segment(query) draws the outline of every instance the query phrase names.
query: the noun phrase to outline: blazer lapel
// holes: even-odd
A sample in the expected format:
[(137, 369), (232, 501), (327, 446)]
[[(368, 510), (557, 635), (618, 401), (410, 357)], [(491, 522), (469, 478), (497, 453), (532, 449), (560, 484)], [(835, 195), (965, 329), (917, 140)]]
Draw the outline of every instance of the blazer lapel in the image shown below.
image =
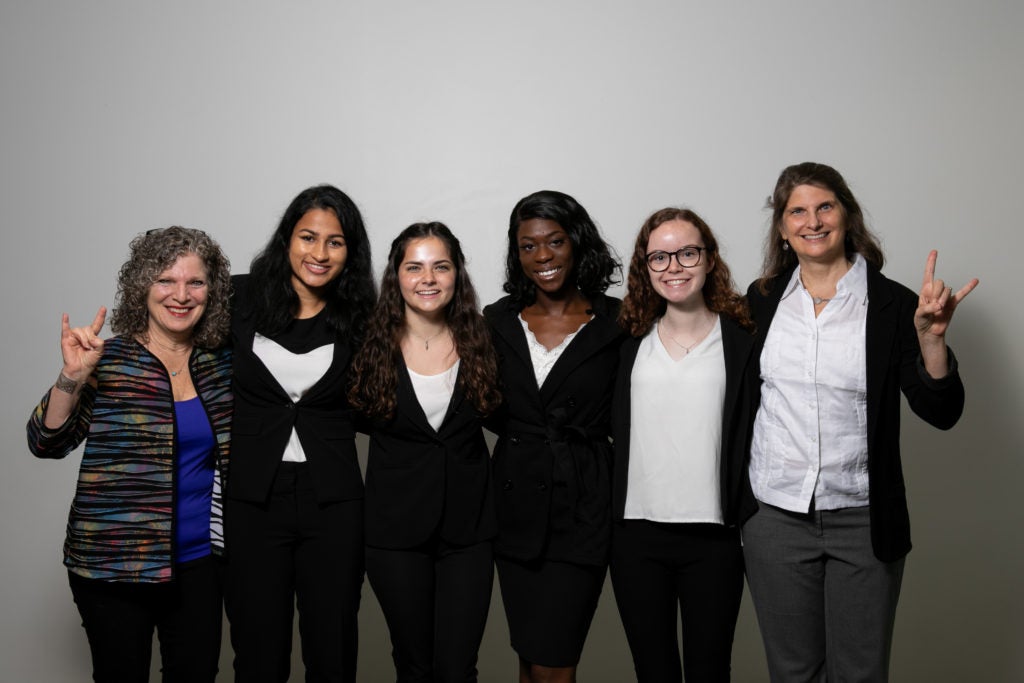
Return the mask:
[(868, 408), (868, 422), (867, 427), (868, 443), (872, 442), (877, 425), (878, 411), (871, 409), (882, 404), (882, 392), (888, 367), (888, 359), (894, 344), (894, 339), (898, 332), (897, 307), (893, 305), (894, 301), (893, 294), (886, 280), (877, 269), (869, 265), (867, 272), (868, 304), (865, 333), (866, 375), (866, 401)]
[(733, 320), (724, 315), (720, 315), (723, 343), (723, 352), (726, 369), (726, 384), (723, 402), (723, 424), (728, 424), (726, 417), (732, 415), (735, 409), (746, 369), (754, 344), (753, 336), (749, 334)]

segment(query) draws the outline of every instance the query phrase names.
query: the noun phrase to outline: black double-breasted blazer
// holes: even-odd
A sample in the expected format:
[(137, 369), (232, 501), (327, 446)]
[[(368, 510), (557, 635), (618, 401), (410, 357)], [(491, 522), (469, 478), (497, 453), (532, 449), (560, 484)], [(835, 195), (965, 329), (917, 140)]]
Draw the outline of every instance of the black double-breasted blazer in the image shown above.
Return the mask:
[(620, 345), (624, 336), (616, 322), (620, 300), (600, 294), (591, 303), (593, 318), (584, 325), (559, 357), (542, 386), (538, 387), (518, 309), (508, 296), (484, 308), (498, 357), (503, 405), (487, 426), (498, 434), (493, 460), (498, 531), (494, 552), (523, 562), (539, 558), (598, 565), (607, 562), (610, 537), (611, 503), (611, 471), (610, 412)]
[(482, 431), (482, 416), (456, 385), (443, 422), (437, 431), (429, 424), (416, 395), (406, 366), (400, 362), (398, 369), (397, 403), (394, 417), (369, 421), (370, 444), (367, 467), (365, 501), (365, 530), (368, 545), (391, 549), (411, 548), (430, 540), (435, 533), (444, 541), (453, 545), (470, 545), (493, 537), (496, 530), (490, 475), (490, 456)]
[[(930, 377), (924, 369), (913, 319), (919, 297), (906, 287), (887, 278), (876, 268), (868, 263), (867, 272), (868, 303), (865, 332), (868, 471), (871, 536), (874, 553), (881, 561), (893, 561), (905, 556), (911, 547), (909, 517), (900, 452), (900, 392), (905, 395), (913, 412), (930, 424), (941, 429), (950, 429), (958, 420), (964, 407), (964, 388), (958, 372), (955, 358), (950, 350), (950, 370), (946, 376), (937, 380)], [(791, 269), (770, 282), (767, 294), (762, 294), (755, 283), (748, 289), (748, 297), (757, 329), (756, 352), (759, 358), (768, 331), (782, 295), (793, 273)]]
[(260, 503), (266, 501), (292, 429), (296, 430), (310, 468), (317, 501), (323, 503), (362, 498), (363, 486), (354, 439), (353, 413), (346, 400), (346, 375), (352, 352), (347, 340), (341, 334), (335, 338), (333, 359), (326, 373), (297, 401), (293, 401), (253, 351), (254, 329), (251, 320), (244, 313), (248, 307), (248, 274), (232, 277), (234, 288), (231, 329), (231, 341), (233, 348), (233, 387), (235, 399), (235, 417), (233, 422), (227, 496), (234, 499)]
[[(720, 497), (723, 520), (728, 527), (740, 524), (757, 511), (757, 503), (752, 494), (748, 477), (747, 456), (758, 394), (755, 374), (750, 370), (753, 363), (754, 336), (726, 315), (720, 315), (726, 378), (721, 420)], [(614, 513), (616, 521), (623, 519), (627, 492), (631, 419), (631, 374), (642, 339), (631, 337), (624, 342), (621, 349), (613, 410), (613, 431), (615, 451), (614, 474)], [(702, 400), (698, 395), (680, 401), (679, 410), (684, 411), (688, 402)]]

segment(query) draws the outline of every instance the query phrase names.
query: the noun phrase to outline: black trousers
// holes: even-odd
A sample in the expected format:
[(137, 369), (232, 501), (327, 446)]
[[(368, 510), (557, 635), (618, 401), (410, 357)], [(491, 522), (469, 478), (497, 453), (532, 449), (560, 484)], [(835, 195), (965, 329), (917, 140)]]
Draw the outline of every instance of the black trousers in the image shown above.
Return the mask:
[(412, 549), (396, 550), (368, 547), (366, 551), (367, 575), (384, 613), (393, 645), (392, 653), (399, 683), (425, 682), (448, 683), (475, 682), (477, 657), (489, 609), (494, 572), (491, 541), (463, 547), (452, 546), (436, 540)]
[(228, 499), (225, 506), (226, 543), (228, 550), (225, 596), (234, 653), (235, 682), (240, 683), (282, 683), (289, 678), (294, 612), (297, 605), (306, 682), (355, 682), (358, 641), (358, 612), (364, 567), (362, 499), (320, 505), (315, 498), (307, 463), (281, 463), (269, 501), (265, 505)]
[[(732, 643), (743, 587), (743, 558), (738, 529), (712, 524), (659, 523), (642, 520), (627, 520), (614, 525), (610, 572), (616, 601), (633, 658), (638, 682), (682, 682), (684, 669), (687, 683), (730, 681)], [(683, 663), (680, 667), (677, 623), (682, 622)]]
[(175, 567), (175, 581), (160, 584), (126, 583), (89, 579), (69, 571), (69, 583), (88, 638), (93, 664), (93, 680), (99, 683), (146, 683), (149, 679), (154, 628), (158, 635), (164, 683), (212, 683), (217, 676), (221, 642), (222, 596), (218, 559), (208, 556)]

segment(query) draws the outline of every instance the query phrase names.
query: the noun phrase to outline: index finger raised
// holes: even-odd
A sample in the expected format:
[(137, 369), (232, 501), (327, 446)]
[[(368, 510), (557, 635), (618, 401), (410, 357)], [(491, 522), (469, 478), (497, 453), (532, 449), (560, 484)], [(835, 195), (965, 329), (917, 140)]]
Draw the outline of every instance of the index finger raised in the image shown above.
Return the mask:
[(98, 335), (103, 327), (107, 310), (105, 306), (101, 306), (98, 311), (91, 325), (91, 328), (94, 335)]
[(933, 281), (934, 277), (935, 268), (937, 260), (937, 250), (931, 250), (926, 261), (926, 266), (924, 274), (923, 285), (928, 286)]

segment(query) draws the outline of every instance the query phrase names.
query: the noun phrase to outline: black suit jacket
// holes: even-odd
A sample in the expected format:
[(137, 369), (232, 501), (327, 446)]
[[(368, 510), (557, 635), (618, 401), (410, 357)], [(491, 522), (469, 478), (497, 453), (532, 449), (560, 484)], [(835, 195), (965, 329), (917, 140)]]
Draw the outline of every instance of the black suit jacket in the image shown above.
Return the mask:
[(618, 351), (623, 335), (616, 322), (620, 300), (601, 295), (591, 302), (594, 317), (578, 333), (554, 365), (542, 388), (538, 387), (518, 309), (508, 296), (484, 309), (497, 352), (504, 404), (488, 426), (499, 435), (493, 461), (498, 521), (495, 553), (523, 561), (541, 558), (601, 565), (607, 561), (610, 536), (611, 502), (611, 474), (610, 413)]
[[(250, 320), (237, 312), (231, 322), (235, 405), (227, 493), (230, 498), (259, 503), (266, 502), (292, 428), (296, 430), (310, 467), (317, 500), (322, 503), (362, 498), (363, 485), (355, 447), (352, 414), (345, 397), (347, 369), (353, 352), (340, 334), (334, 342), (334, 356), (328, 370), (299, 401), (294, 403), (263, 363), (253, 352), (254, 329)], [(246, 311), (248, 275), (233, 276), (234, 291), (233, 311)]]
[[(874, 554), (882, 561), (893, 561), (905, 556), (911, 547), (909, 518), (900, 453), (900, 392), (905, 395), (913, 412), (936, 428), (949, 429), (958, 421), (964, 406), (964, 388), (958, 373), (956, 361), (950, 350), (950, 370), (945, 378), (934, 380), (924, 370), (913, 320), (919, 297), (907, 288), (885, 277), (869, 263), (867, 271), (868, 306), (865, 333), (868, 466), (871, 535)], [(769, 283), (768, 294), (761, 294), (755, 282), (749, 287), (748, 296), (757, 328), (757, 350), (758, 358), (783, 292), (792, 275), (791, 269)]]
[[(747, 464), (747, 456), (757, 398), (756, 376), (750, 370), (755, 337), (730, 318), (722, 314), (721, 321), (726, 378), (726, 384), (722, 410), (722, 443), (720, 465), (720, 498), (724, 521), (727, 526), (741, 524), (758, 509), (750, 487)], [(631, 401), (631, 374), (642, 338), (630, 338), (622, 345), (613, 408), (613, 430), (615, 450), (614, 485), (614, 514), (617, 521), (623, 519), (626, 500), (628, 477)], [(679, 405), (679, 410), (686, 410), (686, 401)], [(700, 400), (700, 397), (691, 397), (686, 400)]]
[(399, 363), (396, 412), (392, 419), (372, 421), (366, 480), (365, 514), (367, 543), (372, 546), (393, 549), (409, 548), (427, 542), (436, 531), (442, 540), (454, 545), (469, 545), (493, 537), (496, 529), (490, 478), (490, 456), (482, 431), (482, 417), (457, 386), (440, 429), (435, 432), (418, 401), (406, 365)]

